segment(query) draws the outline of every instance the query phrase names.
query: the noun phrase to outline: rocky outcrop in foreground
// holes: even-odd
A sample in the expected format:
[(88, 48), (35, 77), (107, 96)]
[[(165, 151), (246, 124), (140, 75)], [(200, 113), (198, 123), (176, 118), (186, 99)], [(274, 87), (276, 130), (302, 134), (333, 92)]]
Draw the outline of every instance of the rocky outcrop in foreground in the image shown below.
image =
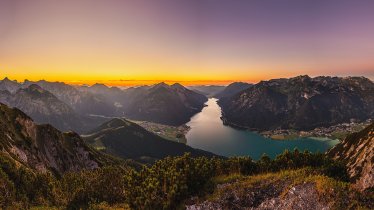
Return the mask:
[(228, 178), (223, 178), (223, 184), (220, 180), (213, 193), (202, 199), (197, 197), (191, 199), (186, 202), (186, 210), (221, 210), (228, 209), (245, 210), (249, 209), (264, 210), (268, 210), (272, 209), (281, 210), (296, 209), (300, 210), (355, 209), (365, 208), (372, 209), (374, 203), (369, 194), (363, 194), (351, 188), (349, 184), (321, 175), (317, 175), (313, 170), (301, 169), (300, 170), (288, 171), (277, 173), (235, 178), (231, 180)]
[(239, 192), (231, 191), (225, 193), (219, 202), (206, 201), (200, 204), (190, 206), (186, 209), (191, 210), (204, 210), (209, 209), (213, 210), (222, 209), (256, 209), (260, 210), (271, 209), (306, 209), (311, 210), (330, 209), (326, 203), (319, 201), (319, 197), (318, 192), (314, 183), (303, 183), (293, 187), (287, 191), (283, 197), (280, 193), (284, 190), (284, 186), (281, 188), (275, 189), (269, 186), (269, 188), (248, 190), (248, 194), (243, 197), (237, 194)]
[(374, 187), (374, 123), (365, 129), (357, 133), (353, 133), (329, 151), (328, 150), (328, 155), (337, 160), (340, 160), (346, 162), (348, 169), (350, 175), (352, 180), (356, 185), (359, 189), (363, 190)]

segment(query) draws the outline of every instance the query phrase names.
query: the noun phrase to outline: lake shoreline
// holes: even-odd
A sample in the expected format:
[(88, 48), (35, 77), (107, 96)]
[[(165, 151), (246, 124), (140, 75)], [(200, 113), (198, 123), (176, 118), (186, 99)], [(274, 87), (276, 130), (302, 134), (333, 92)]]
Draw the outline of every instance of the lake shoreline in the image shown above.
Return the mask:
[(367, 126), (370, 125), (373, 120), (369, 119), (363, 122), (358, 122), (342, 123), (335, 125), (327, 127), (318, 127), (314, 129), (306, 131), (290, 129), (284, 129), (262, 130), (256, 129), (238, 125), (233, 123), (229, 121), (224, 117), (224, 113), (222, 111), (222, 116), (220, 117), (224, 125), (229, 126), (235, 129), (248, 131), (251, 132), (255, 132), (267, 138), (278, 141), (291, 141), (302, 138), (329, 138), (336, 139), (341, 141), (348, 135), (359, 131), (363, 129)]
[(296, 148), (300, 151), (308, 150), (313, 153), (316, 152), (325, 152), (340, 141), (333, 139), (301, 138), (294, 140), (274, 140), (267, 138), (260, 134), (260, 132), (241, 128), (235, 128), (224, 123), (222, 119), (222, 111), (215, 98), (210, 98), (203, 110), (199, 113), (193, 116), (187, 124), (191, 128), (186, 135), (187, 141), (187, 145), (196, 148), (211, 152), (220, 155), (228, 157), (237, 156), (249, 156), (255, 160), (260, 158), (264, 154), (270, 155), (268, 157), (274, 158), (285, 150), (293, 150)]

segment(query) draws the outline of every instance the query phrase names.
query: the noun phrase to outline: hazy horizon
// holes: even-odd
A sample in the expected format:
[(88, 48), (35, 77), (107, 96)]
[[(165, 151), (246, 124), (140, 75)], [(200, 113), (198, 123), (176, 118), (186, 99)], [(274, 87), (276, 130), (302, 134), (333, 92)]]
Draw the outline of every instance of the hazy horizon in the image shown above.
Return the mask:
[[(256, 84), (262, 81), (269, 81), (267, 80), (262, 80), (257, 82), (253, 82), (240, 80), (225, 81), (221, 81), (221, 83), (212, 83), (204, 81), (192, 81), (195, 83), (186, 83), (186, 81), (181, 81), (159, 80), (145, 80), (147, 81), (141, 80), (134, 80), (137, 84), (127, 84), (123, 81), (119, 80), (120, 84), (116, 83), (112, 83), (109, 81), (93, 81), (86, 83), (82, 83), (82, 81), (73, 81), (47, 80), (43, 79), (33, 80), (26, 79), (22, 80), (13, 79), (7, 76), (2, 79), (0, 77), (0, 80), (8, 79), (12, 81), (15, 81), (19, 83), (24, 83), (25, 81), (36, 82), (40, 81), (55, 82), (62, 82), (69, 85), (76, 86), (92, 86), (96, 84), (102, 84), (111, 87), (121, 87), (126, 88), (131, 87), (150, 86), (155, 85), (161, 83), (165, 83), (169, 85), (175, 84), (179, 83), (186, 87), (201, 86), (227, 86), (230, 84), (237, 82), (242, 82), (252, 84)], [(331, 76), (321, 75), (315, 76), (305, 75), (313, 78), (322, 76), (331, 77), (341, 77), (339, 76)], [(357, 77), (363, 77), (365, 76), (354, 75), (349, 76), (341, 76), (342, 78)], [(281, 77), (277, 78), (271, 78), (268, 80), (277, 79), (288, 79), (293, 77)], [(374, 80), (368, 77), (364, 77), (372, 81)], [(294, 77), (299, 76), (306, 76), (304, 75), (298, 75)]]

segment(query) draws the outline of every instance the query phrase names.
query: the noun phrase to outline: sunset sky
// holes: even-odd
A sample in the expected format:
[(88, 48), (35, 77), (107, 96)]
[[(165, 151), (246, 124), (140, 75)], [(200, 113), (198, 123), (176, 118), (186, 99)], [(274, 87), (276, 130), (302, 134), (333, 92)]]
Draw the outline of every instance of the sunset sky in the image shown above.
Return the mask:
[(236, 80), (252, 82), (273, 78), (296, 76), (302, 74), (312, 75), (365, 76), (374, 79), (374, 1), (370, 0), (199, 0), (20, 0), (0, 0), (0, 76), (23, 81), (24, 79), (37, 80), (41, 79), (89, 84), (99, 82), (111, 85), (123, 85), (146, 84), (163, 81), (187, 84), (226, 84)]

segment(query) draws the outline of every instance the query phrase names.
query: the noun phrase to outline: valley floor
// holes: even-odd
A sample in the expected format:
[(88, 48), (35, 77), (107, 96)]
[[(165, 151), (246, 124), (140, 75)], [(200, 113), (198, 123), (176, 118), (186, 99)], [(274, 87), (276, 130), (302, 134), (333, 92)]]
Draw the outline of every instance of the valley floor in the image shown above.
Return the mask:
[(159, 136), (168, 140), (173, 141), (180, 143), (186, 144), (187, 140), (185, 136), (189, 130), (190, 128), (186, 125), (185, 124), (180, 126), (171, 126), (152, 122), (146, 121), (142, 121), (130, 120), (133, 122), (141, 126), (147, 130)]

